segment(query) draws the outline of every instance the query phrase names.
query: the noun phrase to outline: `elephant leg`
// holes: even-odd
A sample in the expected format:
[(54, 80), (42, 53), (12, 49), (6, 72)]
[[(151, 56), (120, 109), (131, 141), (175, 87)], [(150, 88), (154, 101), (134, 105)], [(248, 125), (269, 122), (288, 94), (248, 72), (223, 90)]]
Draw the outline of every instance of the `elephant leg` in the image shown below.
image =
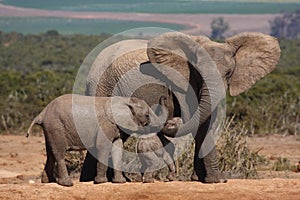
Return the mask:
[[(53, 155), (55, 161), (57, 165), (57, 182), (59, 185), (68, 186), (73, 186), (73, 183), (68, 173), (65, 161), (66, 148), (65, 145), (65, 138), (61, 136), (65, 135), (64, 133), (59, 136), (57, 135), (59, 134), (49, 133), (49, 135), (46, 131), (45, 135), (47, 135), (47, 137), (46, 141), (48, 144), (48, 149), (50, 149)], [(62, 132), (58, 129), (56, 129), (56, 132)]]
[(97, 174), (94, 180), (95, 185), (96, 184), (109, 182), (106, 176), (106, 174), (108, 167), (109, 155), (112, 149), (112, 142), (106, 142), (108, 139), (105, 135), (100, 132), (98, 135), (96, 143), (96, 151), (98, 163), (97, 164)]
[(212, 183), (227, 182), (227, 181), (224, 177), (222, 172), (220, 172), (218, 164), (218, 160), (216, 147), (214, 146), (212, 150), (209, 153), (209, 154), (204, 157), (203, 160), (205, 168), (206, 175), (204, 179), (204, 182), (207, 183)]
[(56, 182), (56, 180), (54, 176), (54, 171), (55, 163), (54, 156), (51, 150), (47, 141), (46, 142), (46, 148), (47, 158), (46, 163), (44, 169), (42, 173), (41, 180), (42, 183), (47, 183)]
[(67, 166), (66, 168), (65, 158), (66, 150), (59, 149), (58, 151), (54, 151), (57, 153), (53, 153), (55, 159), (57, 164), (57, 183), (64, 186), (73, 186), (73, 183), (69, 175), (68, 176)]
[[(223, 176), (219, 169), (218, 159), (217, 155), (217, 151), (214, 143), (215, 143), (214, 139), (211, 133), (211, 131), (215, 131), (212, 129), (213, 130), (208, 130), (209, 125), (210, 123), (210, 119), (209, 119), (202, 125), (201, 125), (199, 129), (195, 138), (195, 148), (194, 167), (194, 171), (191, 178), (194, 181), (199, 181), (207, 183), (213, 183), (226, 182), (226, 181)], [(199, 155), (201, 148), (201, 147), (205, 149), (205, 148), (209, 148), (210, 150), (208, 154), (203, 157), (200, 157)], [(216, 115), (213, 115), (213, 119), (215, 119), (214, 116)], [(213, 113), (216, 114), (216, 112)]]
[(113, 142), (112, 150), (111, 152), (112, 160), (114, 168), (114, 176), (112, 180), (113, 183), (125, 183), (126, 181), (122, 173), (122, 168), (123, 146), (123, 142), (121, 138), (119, 138)]
[(57, 170), (58, 174), (57, 183), (64, 186), (73, 186), (73, 183), (68, 173), (65, 161), (65, 156), (66, 152), (65, 148), (58, 148), (55, 152), (57, 153), (53, 153), (54, 155), (54, 157), (57, 163)]
[(69, 177), (65, 161), (64, 156), (62, 158), (58, 158), (57, 163), (58, 174), (57, 183), (64, 186), (73, 186), (73, 183), (70, 177)]
[(147, 171), (148, 169), (147, 167), (146, 170), (143, 175), (143, 183), (153, 183), (154, 182), (153, 173), (152, 171)]
[(170, 181), (176, 180), (175, 179), (175, 166), (174, 161), (171, 157), (169, 153), (166, 151), (164, 151), (163, 155), (163, 159), (164, 161), (167, 165), (169, 170), (168, 174), (166, 178)]
[(151, 170), (151, 166), (148, 166), (145, 168), (145, 172), (143, 174), (143, 183), (152, 183), (154, 182), (153, 171)]
[[(97, 159), (88, 151), (85, 158), (81, 172), (80, 179), (80, 181), (86, 182), (87, 181), (93, 181), (95, 179), (97, 172)], [(96, 150), (90, 150), (93, 152)]]
[(141, 174), (141, 178), (140, 182), (143, 182), (144, 177), (146, 169), (147, 169), (147, 164), (144, 157), (143, 153), (139, 152), (138, 151), (138, 156), (141, 163), (141, 167), (140, 170)]
[(145, 153), (140, 153), (139, 157), (142, 164), (141, 173), (142, 171), (142, 178), (144, 183), (153, 183), (154, 181), (153, 175), (153, 171), (155, 168), (155, 164), (157, 156), (156, 155), (154, 152), (147, 152)]
[(202, 145), (207, 131), (209, 126), (210, 120), (206, 120), (206, 122), (200, 126), (195, 137), (195, 145), (194, 164), (194, 169), (191, 178), (192, 181), (196, 181), (205, 182), (206, 171), (204, 163), (204, 159), (201, 157), (199, 157), (200, 150)]
[(108, 182), (108, 180), (106, 176), (107, 166), (107, 165), (103, 163), (98, 161), (97, 166), (97, 174), (94, 180), (94, 184), (97, 184), (104, 183)]
[(205, 170), (203, 158), (199, 158), (199, 154), (201, 146), (201, 145), (197, 139), (197, 137), (196, 135), (195, 142), (195, 146), (194, 163), (194, 168), (193, 172), (191, 176), (191, 180), (194, 181), (199, 181), (204, 182), (205, 172)]
[(191, 178), (192, 181), (200, 181), (206, 183), (213, 183), (226, 182), (226, 180), (222, 177), (222, 173), (219, 170), (218, 166), (218, 162), (216, 149), (214, 146), (213, 149), (209, 154), (202, 158), (199, 158), (199, 156), (195, 156), (194, 161), (194, 170), (192, 175)]
[(204, 162), (204, 158), (201, 156), (200, 155), (200, 150), (204, 140), (208, 131), (211, 118), (209, 118), (201, 125), (200, 126), (195, 137), (195, 145), (194, 164), (194, 170), (192, 174), (191, 179), (193, 181), (198, 181), (205, 182), (206, 172), (206, 170)]

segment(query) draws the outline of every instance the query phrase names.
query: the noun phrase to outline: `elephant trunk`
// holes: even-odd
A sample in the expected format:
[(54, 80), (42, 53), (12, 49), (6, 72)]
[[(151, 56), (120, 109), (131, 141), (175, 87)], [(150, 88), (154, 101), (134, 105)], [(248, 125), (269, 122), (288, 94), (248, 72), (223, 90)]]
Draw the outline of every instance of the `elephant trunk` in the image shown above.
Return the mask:
[(211, 98), (207, 85), (203, 82), (203, 87), (201, 93), (199, 103), (197, 108), (193, 115), (186, 123), (182, 125), (176, 133), (168, 134), (164, 134), (170, 137), (178, 137), (186, 135), (190, 133), (194, 135), (196, 134), (198, 129), (199, 125), (203, 124), (210, 116), (212, 111)]
[(226, 96), (226, 92), (223, 80), (215, 64), (211, 59), (204, 49), (200, 48), (197, 57), (199, 59), (194, 65), (203, 78), (203, 84), (199, 96), (200, 97), (198, 107), (191, 119), (180, 128), (176, 136), (181, 136), (190, 133), (196, 134), (197, 128), (198, 130), (199, 125), (203, 124), (208, 118), (210, 118), (213, 111), (217, 109), (217, 107)]
[(163, 127), (168, 117), (169, 113), (168, 109), (165, 102), (166, 101), (166, 97), (165, 96), (161, 96), (159, 102), (161, 111), (159, 116), (158, 116), (154, 113), (152, 109), (149, 109), (150, 125), (149, 125), (151, 133), (152, 132), (159, 132)]

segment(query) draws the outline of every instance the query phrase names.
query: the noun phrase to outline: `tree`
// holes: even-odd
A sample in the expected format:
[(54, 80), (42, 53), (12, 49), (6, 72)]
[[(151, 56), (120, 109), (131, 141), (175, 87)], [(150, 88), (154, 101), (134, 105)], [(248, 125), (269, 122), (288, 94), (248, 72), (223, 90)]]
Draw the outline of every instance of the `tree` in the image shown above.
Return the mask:
[(276, 17), (273, 21), (270, 21), (270, 29), (271, 27), (270, 34), (273, 36), (278, 38), (289, 39), (293, 39), (300, 38), (300, 9), (299, 9), (294, 12), (286, 12), (281, 16)]
[(229, 31), (229, 24), (226, 22), (225, 21), (222, 17), (218, 17), (218, 18), (213, 19), (211, 23), (211, 30), (212, 30), (211, 34), (211, 38), (218, 39), (224, 39), (224, 34), (228, 29)]

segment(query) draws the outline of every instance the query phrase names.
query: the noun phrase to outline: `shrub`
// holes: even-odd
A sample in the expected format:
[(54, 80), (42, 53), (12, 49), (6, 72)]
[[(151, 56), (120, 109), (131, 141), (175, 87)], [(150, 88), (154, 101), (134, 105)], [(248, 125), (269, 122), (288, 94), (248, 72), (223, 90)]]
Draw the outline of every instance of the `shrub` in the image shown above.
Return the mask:
[(86, 153), (86, 151), (68, 151), (66, 155), (65, 160), (68, 172), (72, 178), (74, 178), (78, 179), (80, 176), (81, 171), (83, 164)]
[(227, 102), (227, 111), (229, 116), (235, 115), (237, 121), (242, 121), (247, 128), (247, 132), (250, 134), (271, 134), (275, 133), (284, 134), (296, 134), (300, 132), (300, 118), (299, 120), (300, 112), (300, 92), (299, 67), (283, 69), (280, 68), (262, 80), (258, 82), (255, 86), (245, 93), (236, 97), (228, 97)]
[[(257, 174), (257, 166), (260, 164), (265, 162), (265, 158), (259, 155), (258, 152), (251, 151), (248, 147), (246, 139), (247, 137), (247, 131), (244, 125), (235, 123), (234, 117), (226, 119), (223, 130), (221, 130), (220, 137), (217, 144), (218, 156), (220, 166), (219, 166), (222, 171), (229, 175), (230, 178), (255, 178)], [(172, 141), (175, 145), (176, 148), (173, 156), (176, 157), (175, 164), (177, 171), (177, 179), (182, 180), (189, 180), (193, 171), (194, 149), (194, 143), (191, 134), (180, 138), (172, 139)], [(138, 169), (142, 166), (138, 158), (128, 157), (123, 161), (127, 169)], [(154, 173), (155, 179), (164, 181), (169, 169), (165, 166)], [(130, 137), (128, 142), (126, 142), (125, 147), (129, 152), (135, 152), (137, 137)], [(131, 179), (136, 180), (140, 178), (138, 174), (132, 173), (127, 174)]]
[(295, 166), (293, 165), (291, 165), (290, 160), (286, 158), (279, 157), (274, 163), (272, 169), (275, 171), (284, 171), (289, 170), (287, 171), (294, 170), (295, 170)]
[(223, 129), (218, 142), (217, 147), (219, 155), (219, 160), (220, 168), (223, 172), (228, 173), (229, 177), (234, 178), (255, 178), (257, 175), (257, 168), (258, 164), (262, 163), (266, 160), (256, 152), (249, 150), (246, 139), (247, 137), (247, 130), (243, 124), (238, 124), (234, 122), (234, 117), (230, 118), (227, 118)]

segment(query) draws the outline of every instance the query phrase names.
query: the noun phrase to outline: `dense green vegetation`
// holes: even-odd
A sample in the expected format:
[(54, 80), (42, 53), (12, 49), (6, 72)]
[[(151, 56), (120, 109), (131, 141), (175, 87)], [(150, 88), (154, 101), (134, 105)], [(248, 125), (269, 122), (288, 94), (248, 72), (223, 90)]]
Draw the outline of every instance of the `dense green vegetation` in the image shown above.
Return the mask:
[(71, 93), (75, 77), (78, 69), (87, 54), (99, 43), (104, 40), (108, 36), (86, 36), (78, 35), (66, 36), (60, 35), (55, 31), (48, 31), (47, 33), (39, 35), (24, 35), (16, 33), (12, 33), (8, 34), (0, 33), (0, 83), (1, 87), (0, 104), (0, 131), (18, 132), (27, 128), (30, 122), (42, 109), (46, 105), (53, 99), (58, 96), (67, 93)]
[[(1, 87), (0, 100), (0, 132), (11, 132), (18, 133), (26, 130), (29, 124), (36, 114), (53, 99), (62, 94), (71, 93), (75, 77), (78, 69), (86, 55), (99, 43), (108, 37), (105, 35), (94, 36), (74, 35), (67, 36), (58, 34), (56, 31), (48, 31), (47, 33), (38, 35), (24, 35), (16, 33), (0, 33), (0, 83)], [(300, 125), (299, 121), (300, 111), (300, 40), (285, 40), (280, 42), (282, 53), (280, 62), (276, 70), (259, 82), (251, 89), (245, 93), (237, 97), (228, 97), (227, 102), (227, 108), (228, 116), (235, 116), (235, 124), (240, 124), (246, 127), (248, 133), (254, 134), (285, 133), (294, 134), (300, 132)]]

